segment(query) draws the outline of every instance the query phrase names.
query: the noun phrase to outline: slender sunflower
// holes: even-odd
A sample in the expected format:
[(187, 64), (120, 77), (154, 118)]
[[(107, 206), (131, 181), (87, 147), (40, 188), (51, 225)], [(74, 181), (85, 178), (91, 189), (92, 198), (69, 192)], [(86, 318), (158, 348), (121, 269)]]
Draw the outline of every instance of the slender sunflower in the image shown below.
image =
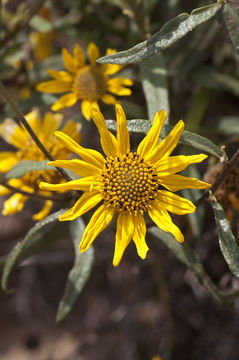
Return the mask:
[[(4, 140), (17, 148), (17, 151), (8, 151), (0, 153), (0, 171), (4, 173), (8, 171), (15, 165), (21, 161), (26, 160), (30, 160), (41, 161), (46, 160), (45, 156), (33, 141), (26, 130), (15, 123), (13, 119), (7, 118), (0, 126), (0, 134)], [(47, 112), (42, 122), (38, 111), (35, 110), (25, 116), (29, 124), (50, 153), (57, 159), (68, 158), (71, 153), (62, 143), (55, 138), (54, 133), (60, 126), (62, 119), (62, 114)], [(20, 178), (16, 179), (10, 179), (8, 184), (14, 187), (31, 193), (36, 192), (41, 195), (48, 196), (52, 193), (47, 191), (39, 190), (39, 184), (42, 180), (56, 183), (60, 183), (65, 181), (55, 170), (42, 170), (40, 171), (32, 171), (28, 172)], [(29, 197), (20, 193), (14, 193), (9, 199), (4, 202), (3, 215), (12, 215), (22, 210), (25, 203)], [(67, 134), (77, 141), (80, 141), (79, 128), (73, 121), (69, 121), (62, 129), (62, 133)], [(46, 200), (41, 211), (33, 216), (33, 220), (40, 220), (47, 216), (52, 206), (52, 200)], [(0, 195), (7, 195), (13, 192), (0, 184)]]
[[(73, 56), (64, 48), (62, 51), (62, 55), (65, 67), (68, 71), (62, 71), (48, 70), (48, 74), (53, 77), (54, 80), (43, 82), (37, 85), (36, 89), (41, 92), (54, 93), (68, 92), (60, 98), (51, 108), (54, 112), (64, 108), (73, 106), (78, 100), (81, 100), (81, 107), (84, 117), (88, 120), (90, 120), (90, 112), (92, 107), (98, 108), (98, 104), (99, 100), (107, 104), (116, 104), (117, 102), (116, 98), (112, 94), (123, 96), (127, 96), (131, 94), (131, 90), (124, 86), (130, 86), (134, 83), (129, 78), (121, 77), (117, 77), (111, 78), (111, 76), (120, 71), (125, 66), (119, 65), (107, 64), (99, 65), (95, 62), (100, 55), (98, 47), (93, 43), (89, 43), (87, 52), (90, 64), (85, 64), (85, 58), (83, 50), (80, 46), (76, 45), (73, 52)], [(111, 49), (107, 49), (106, 55), (116, 53), (116, 50)]]
[[(82, 178), (63, 184), (56, 184), (40, 183), (40, 188), (51, 191), (67, 190), (83, 190), (83, 194), (73, 207), (59, 218), (61, 222), (75, 219), (102, 202), (93, 215), (84, 232), (80, 245), (80, 252), (87, 250), (98, 235), (110, 222), (115, 212), (118, 213), (115, 249), (113, 263), (117, 267), (125, 250), (132, 238), (139, 256), (144, 259), (148, 251), (148, 247), (145, 241), (146, 229), (144, 214), (147, 212), (156, 225), (164, 231), (172, 233), (178, 242), (184, 242), (184, 237), (180, 230), (172, 221), (167, 211), (180, 215), (195, 212), (195, 207), (192, 202), (172, 193), (185, 188), (192, 188), (203, 189), (209, 187), (210, 185), (197, 179), (185, 177), (176, 173), (183, 170), (192, 163), (199, 163), (208, 156), (203, 154), (188, 156), (170, 156), (177, 144), (184, 128), (184, 124), (181, 119), (166, 138), (159, 143), (160, 131), (167, 115), (163, 110), (157, 112), (150, 131), (140, 143), (136, 152), (130, 152), (130, 140), (124, 112), (120, 105), (116, 105), (117, 129), (117, 138), (108, 130), (103, 115), (96, 109), (92, 109), (91, 114), (100, 134), (102, 148), (107, 158), (105, 158), (97, 151), (83, 148), (65, 134), (61, 132), (56, 132), (56, 137), (70, 150), (79, 155), (83, 159), (65, 160), (59, 160), (48, 163), (53, 166), (59, 166), (71, 170)], [(168, 190), (161, 190), (162, 186)]]

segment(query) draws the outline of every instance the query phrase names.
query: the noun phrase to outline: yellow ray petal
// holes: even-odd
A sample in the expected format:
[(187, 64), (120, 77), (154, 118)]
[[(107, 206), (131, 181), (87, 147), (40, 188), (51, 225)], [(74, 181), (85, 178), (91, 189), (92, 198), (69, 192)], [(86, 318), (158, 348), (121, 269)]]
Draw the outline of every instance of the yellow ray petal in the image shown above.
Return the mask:
[(13, 152), (7, 151), (9, 152), (1, 152), (0, 155), (0, 171), (5, 173), (6, 172), (10, 170), (19, 160), (14, 152)]
[(106, 104), (116, 104), (117, 102), (116, 98), (112, 95), (108, 94), (104, 94), (101, 98), (101, 101), (105, 103)]
[(80, 244), (80, 251), (83, 252), (87, 250), (93, 242), (100, 232), (102, 232), (107, 226), (112, 219), (114, 212), (114, 211), (113, 207), (106, 207), (105, 205), (101, 205), (95, 212), (92, 217), (85, 230)]
[(50, 184), (45, 182), (41, 182), (39, 185), (40, 189), (52, 191), (71, 190), (76, 190), (89, 191), (91, 186), (93, 181), (94, 183), (95, 177), (89, 176), (91, 177), (87, 177), (75, 180), (70, 181), (66, 183), (58, 184)]
[(100, 54), (98, 47), (92, 42), (90, 43), (89, 43), (87, 51), (89, 60), (91, 65), (95, 65), (96, 64), (96, 60), (99, 58)]
[(160, 184), (167, 188), (169, 190), (174, 192), (183, 189), (187, 188), (198, 189), (205, 189), (211, 186), (211, 185), (205, 182), (199, 180), (195, 178), (191, 178), (185, 177), (181, 175), (175, 174), (172, 175), (164, 176), (159, 179)]
[(173, 193), (168, 191), (163, 190), (159, 190), (157, 194), (155, 201), (156, 202), (158, 207), (162, 206), (167, 209), (166, 210), (175, 214), (182, 215), (194, 212), (196, 208), (195, 207), (192, 202)]
[(98, 151), (90, 149), (86, 149), (81, 146), (77, 143), (71, 138), (62, 132), (58, 131), (54, 133), (56, 134), (55, 135), (68, 149), (77, 154), (84, 160), (96, 166), (101, 169), (102, 169), (105, 162), (104, 158)]
[(82, 126), (80, 123), (76, 123), (73, 121), (69, 120), (66, 124), (60, 131), (64, 133), (76, 141), (79, 142), (81, 141), (81, 137), (80, 133)]
[(73, 78), (71, 74), (65, 71), (48, 70), (47, 69), (48, 74), (56, 80), (59, 80), (65, 82), (72, 82)]
[(136, 246), (138, 255), (143, 259), (145, 259), (148, 251), (149, 249), (147, 245), (145, 240), (146, 232), (146, 226), (145, 221), (142, 215), (140, 213), (135, 216), (135, 229), (134, 231), (133, 240)]
[[(112, 75), (118, 72), (123, 68), (125, 67), (124, 65), (110, 64), (102, 64), (102, 68), (104, 72), (105, 75)], [(117, 51), (114, 49), (110, 49), (109, 47), (106, 51), (106, 56), (108, 55), (115, 54)]]
[(32, 111), (31, 112), (26, 114), (25, 117), (27, 120), (32, 129), (38, 134), (41, 130), (41, 128), (42, 124), (39, 110), (36, 109)]
[(4, 196), (7, 195), (11, 193), (11, 192), (12, 191), (7, 188), (1, 185), (0, 186), (0, 196)]
[(83, 49), (77, 44), (76, 44), (74, 48), (74, 57), (77, 62), (78, 66), (79, 67), (83, 67), (85, 64), (85, 58)]
[(102, 195), (97, 191), (91, 190), (93, 191), (86, 192), (79, 198), (73, 207), (68, 211), (59, 217), (60, 222), (61, 221), (66, 221), (73, 220), (82, 215), (89, 210), (97, 205), (102, 199)]
[(96, 101), (82, 100), (81, 105), (82, 113), (87, 120), (89, 121), (91, 118), (91, 110), (93, 107), (99, 110), (99, 107), (97, 102)]
[(61, 109), (66, 107), (70, 107), (72, 106), (77, 102), (78, 98), (76, 94), (71, 92), (71, 93), (61, 96), (58, 100), (51, 108), (53, 111), (57, 111)]
[(184, 241), (184, 237), (180, 230), (172, 221), (170, 216), (166, 210), (156, 202), (154, 200), (152, 203), (152, 207), (148, 209), (148, 211), (149, 215), (156, 225), (161, 229), (166, 232), (173, 234), (176, 240), (182, 243)]
[(103, 116), (100, 111), (99, 111), (92, 107), (91, 116), (94, 122), (97, 127), (100, 134), (102, 148), (107, 157), (113, 156), (113, 157), (117, 156), (118, 153), (119, 155), (119, 148), (118, 143), (116, 139), (113, 134), (109, 132), (106, 125), (105, 120)]
[(43, 121), (41, 124), (41, 131), (44, 135), (46, 137), (51, 137), (55, 131), (59, 128), (63, 119), (63, 115), (59, 113), (55, 113), (47, 112), (44, 117)]
[(159, 142), (159, 138), (160, 132), (167, 116), (166, 112), (163, 110), (159, 110), (156, 114), (154, 118), (153, 124), (147, 135), (144, 138), (139, 145), (137, 151), (137, 153), (146, 159), (150, 158), (150, 156)]
[(4, 216), (8, 215), (12, 215), (21, 211), (22, 210), (24, 205), (28, 198), (27, 196), (17, 193), (16, 193), (9, 198), (9, 199), (4, 202), (4, 207), (2, 213)]
[(123, 154), (125, 154), (129, 152), (130, 150), (130, 139), (129, 134), (127, 128), (127, 122), (125, 114), (121, 105), (117, 104), (116, 107), (117, 128), (117, 139), (120, 153)]
[(134, 223), (134, 216), (135, 215), (122, 212), (121, 212), (118, 217), (117, 222), (117, 229), (116, 234), (115, 249), (114, 253), (113, 264), (114, 266), (118, 266), (120, 262), (124, 252), (133, 237), (134, 233), (135, 224)]
[(199, 155), (185, 156), (184, 155), (168, 157), (160, 160), (155, 163), (154, 162), (154, 166), (159, 176), (165, 176), (179, 172), (183, 170), (189, 165), (195, 163), (199, 163), (204, 160), (208, 156), (204, 154), (197, 154)]
[(62, 53), (63, 61), (66, 69), (71, 72), (74, 73), (76, 72), (78, 68), (78, 64), (77, 62), (68, 51), (66, 48), (63, 48)]
[(42, 82), (37, 85), (36, 88), (37, 91), (51, 93), (57, 93), (66, 92), (71, 90), (72, 82), (70, 81), (54, 80), (50, 80), (48, 81)]
[(133, 85), (133, 81), (131, 79), (122, 77), (116, 77), (114, 78), (113, 78), (109, 80), (108, 79), (108, 84), (111, 88), (111, 86), (116, 88), (118, 87), (127, 86), (131, 86)]
[(32, 216), (33, 220), (38, 221), (42, 220), (43, 219), (48, 215), (51, 210), (53, 203), (51, 200), (46, 200), (43, 207), (41, 211), (40, 211), (36, 214)]
[(72, 171), (76, 174), (82, 177), (93, 176), (97, 176), (95, 175), (101, 174), (102, 170), (97, 167), (84, 161), (77, 159), (73, 159), (71, 160), (58, 160), (49, 162), (48, 165), (50, 165), (56, 167), (62, 167), (68, 169)]
[(10, 118), (6, 118), (0, 126), (0, 134), (3, 139), (7, 142), (11, 144), (20, 149), (24, 147), (25, 147), (27, 141), (29, 137), (29, 136), (25, 130), (18, 125), (16, 123), (13, 119)]
[(184, 124), (182, 120), (180, 120), (175, 126), (172, 130), (162, 141), (154, 150), (150, 157), (150, 161), (153, 163), (157, 162), (159, 159), (163, 159), (170, 156), (170, 155), (178, 143), (180, 137), (184, 129)]

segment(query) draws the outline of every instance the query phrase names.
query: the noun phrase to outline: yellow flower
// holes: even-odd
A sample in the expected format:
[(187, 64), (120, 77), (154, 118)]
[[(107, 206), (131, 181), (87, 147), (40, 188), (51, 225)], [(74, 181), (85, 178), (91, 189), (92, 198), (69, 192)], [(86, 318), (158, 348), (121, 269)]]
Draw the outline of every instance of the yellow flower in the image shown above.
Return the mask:
[[(45, 156), (33, 141), (27, 131), (23, 128), (17, 125), (14, 120), (7, 118), (0, 126), (0, 135), (9, 143), (16, 147), (18, 151), (8, 151), (0, 153), (0, 171), (4, 173), (8, 171), (19, 162), (25, 160), (30, 160), (41, 161), (46, 160)], [(38, 111), (35, 110), (25, 116), (28, 122), (48, 151), (57, 159), (68, 158), (71, 152), (65, 148), (63, 144), (55, 138), (54, 133), (60, 126), (62, 119), (62, 114), (54, 113), (47, 112), (42, 122)], [(39, 171), (32, 171), (28, 172), (19, 179), (11, 179), (8, 183), (12, 186), (31, 193), (38, 192), (38, 194), (47, 196), (51, 194), (47, 191), (39, 190), (39, 184), (41, 180), (57, 183), (65, 181), (56, 171), (48, 170), (43, 170)], [(24, 203), (28, 200), (28, 196), (18, 193), (14, 193), (4, 204), (3, 215), (12, 215), (22, 210)], [(80, 141), (79, 128), (73, 121), (69, 121), (62, 129), (62, 133), (67, 134), (77, 141)], [(33, 220), (40, 220), (47, 216), (52, 206), (52, 200), (46, 200), (42, 210), (33, 216)], [(6, 195), (12, 192), (8, 189), (0, 184), (0, 195)]]
[[(110, 222), (115, 212), (118, 213), (115, 249), (113, 263), (117, 267), (125, 250), (132, 238), (139, 256), (144, 259), (148, 251), (148, 247), (145, 241), (146, 229), (144, 214), (147, 212), (156, 225), (164, 231), (172, 233), (178, 242), (184, 242), (184, 237), (180, 230), (172, 221), (167, 211), (180, 215), (195, 212), (195, 206), (190, 201), (172, 193), (185, 188), (192, 188), (203, 189), (209, 187), (209, 184), (193, 178), (184, 177), (175, 173), (183, 170), (192, 163), (199, 163), (208, 156), (203, 154), (188, 156), (170, 156), (177, 144), (184, 128), (184, 124), (181, 119), (166, 138), (159, 143), (159, 134), (166, 117), (165, 111), (161, 110), (156, 114), (151, 129), (139, 145), (136, 152), (130, 152), (130, 140), (126, 124), (126, 118), (121, 105), (116, 105), (117, 129), (117, 138), (108, 130), (103, 115), (96, 109), (92, 109), (92, 117), (100, 133), (102, 148), (106, 156), (106, 160), (98, 151), (83, 148), (69, 137), (61, 132), (56, 132), (56, 137), (70, 150), (79, 155), (83, 159), (65, 160), (59, 160), (48, 163), (53, 166), (60, 166), (76, 173), (82, 178), (63, 184), (54, 184), (40, 183), (40, 188), (52, 191), (67, 190), (83, 190), (83, 194), (73, 207), (59, 218), (61, 222), (75, 219), (102, 202), (93, 215), (84, 232), (80, 245), (80, 252), (87, 250), (98, 235)], [(168, 190), (161, 190), (162, 186)]]
[[(116, 98), (107, 92), (121, 96), (126, 96), (131, 94), (131, 90), (124, 86), (130, 86), (134, 83), (130, 79), (122, 77), (117, 77), (111, 78), (110, 76), (120, 71), (124, 67), (119, 65), (106, 64), (100, 65), (96, 64), (96, 59), (100, 56), (98, 47), (94, 43), (90, 43), (88, 47), (88, 56), (90, 64), (86, 66), (84, 53), (81, 47), (77, 45), (75, 46), (73, 56), (64, 48), (62, 51), (62, 55), (65, 67), (68, 71), (62, 71), (48, 70), (49, 75), (53, 77), (54, 80), (52, 80), (40, 83), (36, 88), (38, 91), (50, 93), (58, 93), (67, 92), (67, 94), (61, 96), (57, 102), (50, 108), (55, 111), (72, 106), (80, 99), (82, 112), (86, 119), (90, 121), (90, 112), (92, 107), (98, 107), (98, 101), (100, 100), (107, 104), (116, 104), (117, 102)], [(115, 53), (117, 51), (107, 48), (106, 55)]]

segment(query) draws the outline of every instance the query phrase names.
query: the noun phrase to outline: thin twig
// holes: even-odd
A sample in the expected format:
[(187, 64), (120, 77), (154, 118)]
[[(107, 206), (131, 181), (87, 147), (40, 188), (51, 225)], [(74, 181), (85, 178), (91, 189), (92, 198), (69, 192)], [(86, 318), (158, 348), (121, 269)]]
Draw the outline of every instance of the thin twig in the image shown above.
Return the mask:
[(2, 183), (1, 185), (16, 193), (19, 193), (25, 196), (30, 197), (37, 199), (44, 200), (60, 201), (64, 201), (67, 199), (63, 197), (55, 195), (49, 196), (40, 195), (39, 193), (33, 192), (33, 193), (23, 190), (20, 189), (10, 185), (7, 183)]
[(196, 207), (200, 205), (205, 201), (207, 200), (210, 195), (210, 194), (214, 194), (228, 175), (233, 167), (239, 160), (239, 149), (238, 149), (231, 159), (231, 160), (225, 163), (224, 167), (220, 173), (211, 187), (205, 191), (205, 192), (199, 199), (194, 202), (194, 204)]
[[(7, 91), (1, 81), (0, 82), (0, 89), (5, 99), (10, 105), (14, 111), (19, 121), (26, 129), (33, 140), (46, 157), (47, 158), (51, 161), (55, 161), (55, 159), (48, 151), (42, 143), (36, 134), (30, 126), (28, 122), (20, 110), (15, 103), (13, 99), (12, 99)], [(72, 180), (70, 176), (61, 168), (57, 167), (58, 172), (68, 181)]]
[(21, 21), (18, 21), (14, 28), (6, 34), (2, 40), (0, 40), (0, 47), (1, 49), (21, 30), (26, 26), (27, 26), (32, 17), (38, 12), (45, 2), (47, 0), (40, 0), (33, 5), (28, 12), (28, 14), (21, 18)]

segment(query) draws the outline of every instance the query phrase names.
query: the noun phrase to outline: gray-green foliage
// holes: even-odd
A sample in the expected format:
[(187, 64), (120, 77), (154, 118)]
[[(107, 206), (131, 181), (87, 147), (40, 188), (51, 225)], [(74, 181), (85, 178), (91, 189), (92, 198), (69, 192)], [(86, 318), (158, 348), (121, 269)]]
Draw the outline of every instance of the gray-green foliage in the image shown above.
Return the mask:
[(184, 13), (179, 15), (173, 19), (164, 24), (162, 28), (148, 40), (147, 40), (136, 45), (132, 48), (128, 50), (116, 53), (116, 54), (106, 56), (99, 59), (98, 60), (99, 63), (105, 63), (124, 64), (135, 63), (143, 60), (169, 47), (188, 33), (201, 24), (207, 21), (215, 15), (219, 10), (221, 8), (221, 4), (216, 3), (211, 5), (206, 6), (193, 10), (191, 14)]

